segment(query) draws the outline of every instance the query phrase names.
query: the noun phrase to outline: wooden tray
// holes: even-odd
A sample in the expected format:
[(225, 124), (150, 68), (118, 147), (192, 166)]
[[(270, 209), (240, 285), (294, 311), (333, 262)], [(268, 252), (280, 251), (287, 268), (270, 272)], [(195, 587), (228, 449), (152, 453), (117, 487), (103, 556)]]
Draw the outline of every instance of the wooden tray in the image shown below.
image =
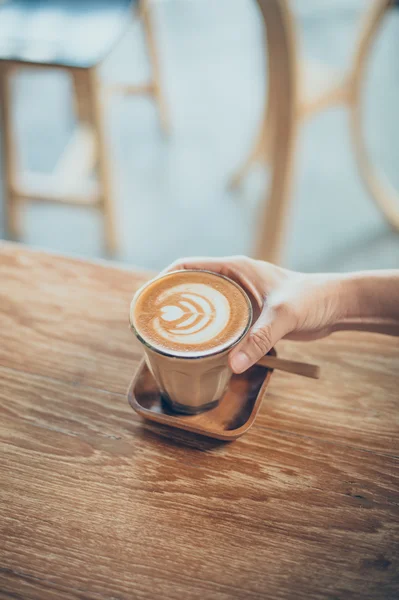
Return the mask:
[(163, 400), (155, 381), (144, 361), (142, 360), (133, 378), (128, 391), (128, 400), (133, 409), (144, 418), (159, 423), (209, 437), (227, 441), (236, 439), (245, 433), (253, 424), (270, 380), (272, 370), (259, 365), (255, 365), (243, 374), (233, 375), (228, 389), (218, 405), (212, 409), (196, 415), (184, 415), (173, 412)]

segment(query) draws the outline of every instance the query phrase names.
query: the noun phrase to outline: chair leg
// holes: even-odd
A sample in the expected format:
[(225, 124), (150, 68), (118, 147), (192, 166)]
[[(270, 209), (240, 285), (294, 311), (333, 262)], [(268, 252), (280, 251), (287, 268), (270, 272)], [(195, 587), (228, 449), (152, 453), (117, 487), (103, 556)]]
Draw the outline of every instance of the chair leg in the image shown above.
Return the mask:
[(3, 133), (3, 169), (6, 228), (7, 234), (13, 239), (19, 239), (21, 232), (19, 206), (19, 200), (14, 191), (17, 174), (17, 161), (15, 141), (12, 129), (11, 98), (11, 71), (4, 66), (0, 68), (0, 98), (1, 122)]
[(257, 138), (253, 147), (244, 162), (240, 167), (233, 175), (229, 183), (229, 189), (235, 189), (241, 185), (242, 181), (246, 176), (252, 167), (257, 163), (262, 163), (267, 161), (269, 157), (268, 154), (270, 118), (270, 106), (268, 102), (266, 113), (263, 118)]
[(395, 189), (383, 175), (372, 161), (369, 154), (365, 140), (362, 123), (360, 102), (356, 100), (350, 104), (350, 121), (353, 146), (359, 172), (361, 177), (377, 206), (382, 212), (392, 228), (399, 232), (399, 196)]
[(105, 242), (106, 249), (109, 254), (114, 255), (117, 251), (118, 247), (115, 223), (113, 198), (111, 180), (111, 170), (108, 157), (102, 101), (100, 96), (101, 92), (97, 69), (94, 67), (86, 70), (87, 108), (89, 109), (94, 128), (94, 132), (98, 155), (98, 175), (100, 190), (100, 206), (104, 216)]
[(262, 208), (262, 213), (259, 217), (259, 226), (255, 250), (255, 257), (274, 263), (279, 263), (285, 235), (285, 228), (290, 201), (293, 170), (293, 159), (297, 129), (299, 124), (297, 116), (298, 98), (297, 67), (296, 55), (297, 51), (291, 13), (287, 1), (271, 2), (264, 0), (258, 0), (267, 32), (269, 77), (269, 102), (268, 107), (270, 118), (270, 144), (269, 149), (272, 175), (270, 191)]
[(151, 85), (158, 107), (160, 123), (162, 131), (166, 134), (168, 134), (170, 130), (170, 124), (169, 113), (162, 88), (160, 74), (159, 56), (153, 26), (149, 0), (140, 0), (140, 14), (142, 18), (144, 31), (152, 73), (153, 80)]
[(349, 105), (351, 132), (355, 155), (360, 175), (378, 207), (395, 230), (399, 232), (399, 194), (373, 163), (367, 148), (362, 121), (362, 96), (366, 65), (376, 36), (380, 29), (382, 20), (392, 3), (388, 0), (376, 0), (365, 15), (364, 22), (356, 49), (355, 58), (350, 81), (349, 96)]
[(285, 130), (280, 139), (277, 150), (273, 159), (271, 185), (259, 219), (260, 225), (255, 250), (255, 257), (276, 264), (280, 264), (285, 234), (285, 225), (288, 214), (291, 192), (293, 172), (293, 161), (295, 148), (296, 128), (295, 123), (286, 123)]

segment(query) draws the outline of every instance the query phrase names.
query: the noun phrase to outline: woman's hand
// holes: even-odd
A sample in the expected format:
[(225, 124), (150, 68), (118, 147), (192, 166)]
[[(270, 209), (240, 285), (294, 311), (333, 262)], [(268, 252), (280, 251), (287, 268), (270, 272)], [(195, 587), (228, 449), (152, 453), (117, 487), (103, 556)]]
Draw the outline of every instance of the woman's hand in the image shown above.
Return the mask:
[(222, 258), (192, 258), (180, 260), (168, 267), (167, 271), (185, 269), (206, 269), (229, 277), (241, 285), (249, 294), (254, 306), (255, 320), (249, 333), (230, 353), (230, 365), (234, 372), (241, 373), (255, 363), (273, 347), (283, 336), (292, 339), (308, 340), (326, 336), (334, 330), (337, 323), (345, 319), (349, 312), (341, 294), (342, 276), (337, 275), (296, 273), (265, 262), (241, 256)]

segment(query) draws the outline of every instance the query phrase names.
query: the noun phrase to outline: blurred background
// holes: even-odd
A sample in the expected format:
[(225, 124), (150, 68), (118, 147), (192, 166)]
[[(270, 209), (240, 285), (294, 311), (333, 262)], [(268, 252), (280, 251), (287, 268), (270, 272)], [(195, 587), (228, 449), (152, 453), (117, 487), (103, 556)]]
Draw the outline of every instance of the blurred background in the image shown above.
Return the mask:
[[(256, 159), (235, 188), (230, 182), (247, 158), (259, 134), (268, 94), (268, 47), (261, 13), (256, 0), (152, 0), (133, 10), (110, 0), (71, 2), (0, 0), (0, 68), (2, 72), (2, 179), (0, 205), (0, 237), (7, 240), (17, 236), (22, 243), (52, 251), (89, 258), (104, 257), (145, 268), (159, 269), (180, 256), (195, 255), (259, 254), (260, 221), (274, 217), (264, 212), (269, 198), (275, 147), (271, 146), (267, 163)], [(378, 200), (358, 173), (347, 106), (333, 105), (309, 117), (297, 126), (291, 186), (288, 190), (279, 261), (290, 268), (309, 271), (399, 267), (399, 187), (399, 7), (387, 8), (368, 44), (361, 76), (361, 125), (370, 162), (376, 169)], [(373, 10), (373, 0), (293, 0), (278, 7), (288, 8), (294, 27), (296, 59), (299, 65), (308, 60), (318, 65), (319, 84), (307, 80), (307, 75), (298, 67), (298, 88), (305, 91), (308, 84), (315, 93), (336, 80), (341, 81), (352, 67), (365, 13)], [(105, 137), (96, 167), (107, 171), (98, 184), (91, 175), (84, 187), (86, 154), (99, 140), (96, 131), (92, 140), (85, 129), (74, 146), (75, 159), (62, 154), (77, 124), (75, 90), (86, 85), (83, 73), (88, 73), (88, 94), (99, 94), (85, 109), (84, 122), (91, 123), (91, 111), (97, 111), (94, 129), (101, 119)], [(109, 182), (107, 208), (114, 213), (115, 237), (107, 251), (104, 240), (104, 216), (101, 209), (79, 205), (81, 196), (102, 197)], [(274, 40), (279, 75), (284, 78), (284, 64), (278, 64), (278, 40)], [(19, 224), (6, 225), (9, 212)], [(41, 175), (50, 175), (48, 187), (43, 184)], [(34, 173), (39, 176), (24, 179), (24, 173)], [(15, 199), (17, 187), (24, 199)]]

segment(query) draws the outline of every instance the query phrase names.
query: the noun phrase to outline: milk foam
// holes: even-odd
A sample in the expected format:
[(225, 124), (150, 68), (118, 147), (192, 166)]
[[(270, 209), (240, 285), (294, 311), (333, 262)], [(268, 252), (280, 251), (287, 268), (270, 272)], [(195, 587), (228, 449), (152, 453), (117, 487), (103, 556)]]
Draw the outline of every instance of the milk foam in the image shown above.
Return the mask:
[(130, 321), (138, 337), (152, 348), (173, 356), (182, 356), (190, 358), (205, 356), (222, 351), (233, 344), (244, 335), (250, 324), (251, 318), (251, 307), (244, 291), (238, 286), (228, 279), (207, 271), (184, 270), (164, 275), (151, 281), (138, 291), (131, 304)]
[(229, 301), (222, 293), (205, 283), (195, 283), (191, 282), (174, 286), (162, 292), (156, 300), (157, 314), (153, 320), (152, 325), (156, 333), (167, 342), (173, 342), (178, 344), (193, 345), (210, 342), (224, 330), (229, 321), (231, 311)]

